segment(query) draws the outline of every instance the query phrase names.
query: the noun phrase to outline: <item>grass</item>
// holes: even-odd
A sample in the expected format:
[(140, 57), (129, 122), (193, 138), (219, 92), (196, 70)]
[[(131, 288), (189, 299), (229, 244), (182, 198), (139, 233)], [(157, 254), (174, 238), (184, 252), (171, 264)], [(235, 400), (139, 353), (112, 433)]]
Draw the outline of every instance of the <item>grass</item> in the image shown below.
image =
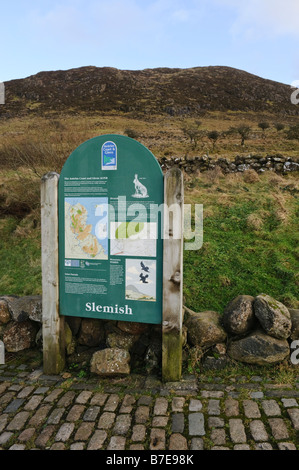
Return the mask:
[(0, 295), (36, 295), (41, 294), (41, 277), (40, 254), (41, 247), (40, 244), (40, 232), (38, 229), (29, 233), (27, 232), (25, 237), (18, 233), (19, 224), (19, 220), (11, 217), (0, 220), (0, 236), (1, 240), (0, 251), (1, 264), (0, 269)]
[[(273, 126), (276, 120), (273, 115), (233, 112), (209, 112), (201, 120), (200, 129), (224, 131), (241, 124), (251, 126), (253, 132), (243, 149), (238, 136), (232, 135), (218, 141), (214, 149), (209, 139), (203, 139), (195, 149), (182, 130), (184, 125), (193, 125), (193, 119), (158, 116), (151, 116), (139, 118), (123, 114), (65, 115), (49, 114), (43, 117), (31, 117), (0, 120), (0, 241), (0, 294), (24, 295), (41, 293), (40, 245), (40, 176), (49, 171), (60, 171), (69, 154), (82, 142), (97, 135), (108, 133), (125, 134), (128, 129), (135, 131), (139, 141), (149, 148), (158, 158), (165, 156), (201, 155), (208, 152), (214, 156), (234, 157), (238, 154), (258, 153), (262, 155), (280, 152), (286, 155), (298, 156), (299, 142), (285, 139), (283, 132), (277, 132)], [(193, 177), (185, 175), (185, 203), (204, 204), (204, 241), (202, 249), (197, 251), (184, 251), (184, 304), (194, 310), (215, 310), (221, 313), (228, 301), (240, 294), (256, 295), (263, 292), (273, 296), (290, 307), (298, 307), (298, 219), (299, 215), (298, 202), (299, 187), (295, 176), (281, 177), (271, 173), (258, 176), (253, 170), (242, 174), (223, 176), (219, 169)], [(257, 124), (262, 121), (269, 121), (272, 127), (266, 131), (264, 138)], [(287, 127), (297, 123), (298, 117), (284, 117), (283, 124)]]
[(231, 175), (219, 177), (215, 182), (206, 181), (206, 175), (197, 180), (191, 180), (186, 183), (187, 203), (202, 203), (204, 207), (204, 242), (201, 251), (184, 251), (184, 283), (185, 305), (195, 311), (215, 310), (221, 313), (228, 302), (238, 295), (243, 294), (255, 296), (261, 293), (267, 293), (290, 307), (298, 308), (298, 261), (299, 257), (298, 246), (298, 232), (299, 212), (298, 197), (285, 190), (288, 185), (298, 185), (295, 178), (283, 178), (269, 174), (260, 176), (254, 183), (245, 183), (243, 175)]
[[(14, 118), (0, 121), (0, 159), (1, 165), (16, 164), (16, 156), (12, 149), (27, 147), (35, 161), (44, 162), (46, 166), (51, 165), (50, 169), (58, 171), (70, 153), (83, 142), (96, 136), (110, 133), (123, 135), (128, 134), (128, 130), (143, 144), (152, 151), (157, 158), (201, 155), (208, 153), (214, 157), (222, 157), (233, 158), (238, 154), (254, 153), (259, 155), (282, 153), (287, 156), (298, 157), (299, 145), (299, 140), (287, 140), (285, 132), (289, 127), (298, 124), (298, 117), (286, 116), (281, 120), (285, 127), (285, 131), (278, 132), (274, 126), (277, 121), (277, 117), (266, 113), (260, 114), (236, 112), (208, 112), (201, 120), (200, 131), (210, 132), (216, 130), (221, 134), (227, 131), (232, 127), (247, 126), (251, 128), (250, 136), (243, 147), (239, 135), (221, 136), (215, 146), (208, 137), (200, 138), (196, 148), (188, 136), (184, 133), (183, 128), (196, 126), (197, 119), (154, 115), (139, 117), (118, 113), (89, 115), (82, 112), (79, 116), (68, 114), (62, 115), (48, 114), (43, 117), (31, 116), (20, 118)], [(270, 122), (270, 128), (266, 130), (265, 135), (257, 125), (262, 121)]]
[[(201, 250), (184, 252), (184, 304), (195, 311), (214, 310), (221, 313), (228, 302), (238, 295), (243, 294), (255, 296), (261, 293), (267, 293), (292, 308), (298, 308), (298, 264), (299, 254), (298, 233), (299, 211), (297, 190), (299, 186), (295, 176), (282, 177), (272, 174), (264, 174), (252, 179), (240, 174), (234, 175), (208, 174), (204, 173), (195, 178), (185, 177), (185, 203), (204, 204), (204, 241)], [(7, 216), (0, 219), (0, 255), (2, 261), (0, 265), (0, 294), (11, 294), (18, 295), (41, 294), (40, 233), (39, 204), (28, 214), (18, 217)], [(15, 200), (38, 197), (39, 179), (33, 176), (24, 195), (21, 183), (17, 184), (13, 172), (5, 176), (2, 171), (3, 184), (12, 184)]]

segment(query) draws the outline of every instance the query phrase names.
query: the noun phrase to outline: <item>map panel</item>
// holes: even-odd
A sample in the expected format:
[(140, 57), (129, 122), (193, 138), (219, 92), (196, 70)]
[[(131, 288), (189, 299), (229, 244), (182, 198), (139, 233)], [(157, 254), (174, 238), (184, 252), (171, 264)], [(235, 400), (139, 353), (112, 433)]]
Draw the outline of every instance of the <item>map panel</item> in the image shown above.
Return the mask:
[(65, 258), (76, 259), (108, 260), (108, 198), (65, 198)]
[(111, 240), (110, 241), (110, 256), (121, 256), (156, 257), (157, 235), (157, 223), (135, 222), (111, 222), (110, 227)]

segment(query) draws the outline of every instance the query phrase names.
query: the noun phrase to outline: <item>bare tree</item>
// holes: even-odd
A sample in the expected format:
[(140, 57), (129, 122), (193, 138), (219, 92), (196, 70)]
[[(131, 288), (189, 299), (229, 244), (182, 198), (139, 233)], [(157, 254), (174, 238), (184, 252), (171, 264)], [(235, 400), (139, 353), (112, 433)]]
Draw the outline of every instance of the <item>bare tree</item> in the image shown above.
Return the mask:
[(202, 134), (199, 128), (201, 124), (201, 121), (195, 121), (195, 123), (193, 124), (185, 124), (182, 128), (182, 130), (185, 136), (190, 139), (191, 143), (195, 149), (197, 147), (198, 141)]
[(241, 146), (243, 146), (245, 145), (245, 141), (249, 138), (251, 131), (251, 127), (244, 125), (242, 125), (236, 128), (231, 128), (229, 132), (230, 133), (238, 133), (241, 137)]

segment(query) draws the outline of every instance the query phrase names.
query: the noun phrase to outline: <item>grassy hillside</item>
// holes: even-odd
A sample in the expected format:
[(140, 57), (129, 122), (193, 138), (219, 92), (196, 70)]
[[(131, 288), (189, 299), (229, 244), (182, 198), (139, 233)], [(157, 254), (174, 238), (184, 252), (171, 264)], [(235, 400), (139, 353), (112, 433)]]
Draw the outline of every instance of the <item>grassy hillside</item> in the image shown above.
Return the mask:
[[(7, 103), (0, 111), (0, 294), (24, 295), (41, 293), (40, 247), (40, 178), (48, 171), (60, 171), (71, 152), (85, 140), (108, 133), (127, 135), (136, 139), (150, 149), (157, 158), (189, 157), (208, 154), (212, 157), (234, 158), (238, 155), (258, 154), (262, 155), (281, 153), (299, 160), (299, 131), (289, 138), (288, 131), (299, 124), (299, 108), (290, 103), (290, 87), (256, 77), (245, 72), (223, 67), (183, 70), (158, 69), (135, 72), (106, 69), (86, 68), (63, 72), (42, 73), (24, 80), (18, 80), (7, 83)], [(186, 202), (204, 204), (204, 243), (201, 251), (185, 251), (184, 268), (185, 305), (195, 310), (212, 309), (221, 311), (229, 300), (241, 293), (254, 295), (265, 292), (293, 307), (298, 307), (298, 277), (299, 255), (298, 251), (299, 193), (298, 175), (278, 176), (270, 172), (262, 175), (249, 171), (245, 173), (225, 176), (215, 170), (192, 176), (185, 175)], [(248, 127), (248, 133), (243, 143), (237, 128)]]
[[(207, 153), (214, 157), (219, 156), (233, 158), (238, 154), (256, 153), (260, 155), (282, 153), (287, 156), (298, 158), (299, 154), (299, 138), (289, 139), (287, 134), (289, 129), (299, 123), (299, 118), (295, 116), (285, 116), (281, 119), (273, 114), (232, 112), (208, 112), (201, 119), (155, 116), (139, 118), (130, 118), (123, 113), (101, 114), (60, 115), (59, 117), (49, 114), (42, 117), (35, 116), (19, 117), (11, 119), (0, 119), (0, 163), (1, 167), (17, 169), (25, 166), (31, 168), (37, 166), (59, 171), (70, 153), (79, 145), (86, 140), (96, 136), (111, 133), (126, 135), (135, 138), (151, 150), (158, 159), (165, 156), (169, 158), (174, 157), (203, 155)], [(237, 132), (233, 133), (231, 129), (236, 129), (241, 126), (249, 127), (250, 131), (244, 145), (241, 145), (241, 137)], [(215, 143), (208, 137), (211, 131), (218, 131), (218, 137)], [(270, 127), (264, 132), (258, 125), (262, 122), (268, 122)], [(281, 123), (285, 128), (278, 132), (275, 127), (276, 123)]]
[(213, 309), (221, 312), (227, 303), (239, 294), (245, 294), (255, 296), (263, 292), (273, 296), (290, 307), (299, 308), (298, 290), (299, 292), (299, 235), (298, 231), (299, 215), (299, 189), (298, 178), (294, 177), (287, 178), (272, 174), (264, 174), (260, 176), (250, 171), (243, 175), (237, 174), (222, 176), (215, 171), (186, 182), (186, 202), (204, 204), (204, 242), (201, 251), (185, 251), (184, 262), (184, 280), (185, 304), (196, 311)]
[[(272, 173), (258, 175), (252, 171), (241, 174), (222, 175), (219, 171), (213, 170), (190, 178), (185, 175), (185, 203), (204, 204), (204, 243), (202, 249), (197, 251), (184, 251), (184, 285), (185, 305), (197, 311), (211, 309), (221, 312), (228, 301), (240, 294), (256, 295), (263, 292), (270, 294), (290, 307), (299, 307), (298, 296), (299, 236), (298, 232), (299, 214), (299, 181), (295, 176), (282, 177)], [(0, 294), (30, 295), (41, 294), (40, 244), (39, 177), (32, 172), (19, 169), (17, 173), (13, 171), (0, 171), (0, 177), (2, 182), (1, 193), (8, 210), (15, 213), (0, 217), (0, 235), (1, 239), (0, 254)], [(24, 203), (23, 212), (16, 213), (22, 202)], [(9, 187), (11, 191), (4, 192), (4, 187)], [(40, 173), (45, 168), (37, 168)]]
[(93, 112), (110, 113), (114, 111), (125, 113), (132, 116), (151, 116), (155, 114), (167, 116), (183, 116), (196, 117), (201, 116), (203, 111), (218, 111), (269, 112), (278, 115), (298, 115), (298, 107), (291, 103), (291, 86), (268, 80), (235, 68), (219, 66), (185, 68), (183, 69), (160, 68), (133, 71), (110, 68), (84, 67), (63, 71), (42, 72), (24, 79), (6, 82), (6, 107), (0, 109), (0, 114), (12, 117), (19, 115), (43, 115), (47, 112), (72, 113)]

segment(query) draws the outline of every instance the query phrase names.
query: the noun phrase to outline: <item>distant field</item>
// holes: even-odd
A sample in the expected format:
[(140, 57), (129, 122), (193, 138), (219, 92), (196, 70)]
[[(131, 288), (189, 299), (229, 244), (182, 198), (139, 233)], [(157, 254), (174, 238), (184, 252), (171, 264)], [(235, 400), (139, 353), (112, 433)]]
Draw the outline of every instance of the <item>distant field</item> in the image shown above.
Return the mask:
[[(79, 145), (86, 140), (96, 136), (111, 133), (127, 135), (138, 140), (152, 151), (157, 158), (165, 156), (169, 157), (201, 155), (208, 153), (214, 157), (219, 156), (233, 158), (238, 154), (257, 153), (261, 155), (279, 153), (298, 158), (299, 154), (299, 139), (291, 140), (286, 139), (286, 131), (292, 126), (299, 123), (299, 117), (286, 116), (280, 117), (265, 113), (261, 114), (234, 112), (215, 112), (205, 113), (202, 118), (194, 119), (165, 116), (151, 116), (139, 118), (134, 118), (120, 113), (107, 115), (98, 114), (90, 115), (86, 114), (58, 116), (54, 113), (49, 114), (42, 118), (34, 116), (4, 120), (0, 120), (0, 162), (1, 166), (13, 168), (24, 165), (41, 166), (59, 171), (69, 154)], [(224, 134), (231, 129), (241, 126), (250, 126), (250, 133), (242, 147), (241, 138), (238, 134)], [(217, 131), (219, 135), (215, 143), (206, 134), (212, 131)], [(259, 126), (260, 122), (267, 122), (270, 127), (263, 132)], [(285, 129), (278, 131), (274, 126), (278, 123), (282, 124)], [(192, 139), (195, 131), (196, 138)]]

